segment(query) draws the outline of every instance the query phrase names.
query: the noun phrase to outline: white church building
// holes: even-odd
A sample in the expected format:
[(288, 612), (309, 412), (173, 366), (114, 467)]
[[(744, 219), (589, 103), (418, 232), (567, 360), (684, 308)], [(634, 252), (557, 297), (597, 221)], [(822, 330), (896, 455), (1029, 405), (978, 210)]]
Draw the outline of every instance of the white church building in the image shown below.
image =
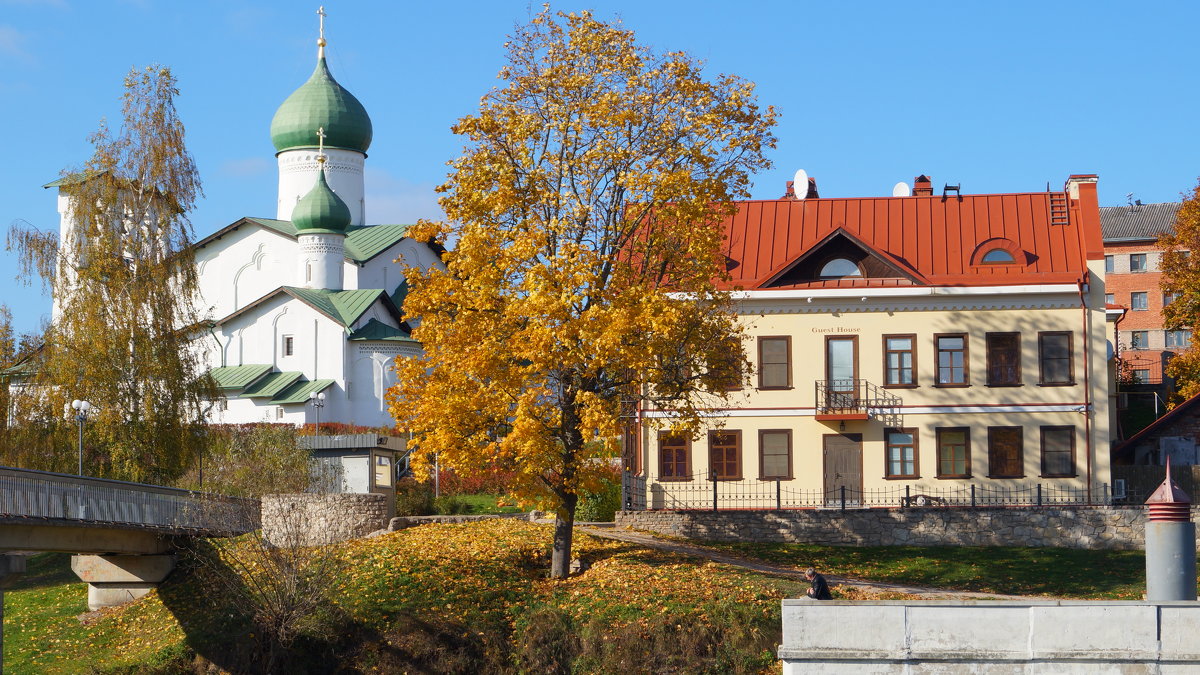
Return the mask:
[[(216, 423), (284, 422), (297, 424), (334, 422), (373, 427), (392, 425), (384, 393), (395, 381), (392, 363), (397, 356), (416, 356), (421, 349), (402, 320), (401, 304), (407, 289), (403, 268), (439, 266), (439, 248), (405, 237), (406, 226), (365, 224), (364, 167), (372, 137), (372, 123), (362, 104), (333, 78), (326, 64), (323, 35), (318, 41), (317, 65), (311, 77), (285, 100), (274, 115), (270, 129), (278, 163), (278, 204), (275, 218), (243, 217), (193, 244), (200, 289), (198, 304), (210, 327), (198, 344), (224, 398), (215, 402), (210, 417)], [(70, 230), (68, 199), (59, 192), (62, 237)]]

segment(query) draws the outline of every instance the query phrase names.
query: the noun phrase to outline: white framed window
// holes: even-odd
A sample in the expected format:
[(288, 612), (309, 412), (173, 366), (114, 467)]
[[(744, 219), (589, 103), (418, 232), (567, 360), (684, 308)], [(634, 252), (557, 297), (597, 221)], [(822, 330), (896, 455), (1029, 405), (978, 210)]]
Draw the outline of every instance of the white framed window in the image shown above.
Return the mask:
[(280, 420), (284, 418), (284, 408), (281, 406), (276, 406), (276, 420)]
[(1149, 332), (1144, 330), (1130, 332), (1130, 349), (1145, 349), (1149, 347), (1149, 339), (1148, 341)]
[(1135, 273), (1147, 271), (1147, 255), (1144, 253), (1130, 254), (1130, 272)]
[(1148, 310), (1148, 292), (1131, 292), (1131, 309), (1137, 311), (1144, 311)]
[(826, 279), (853, 278), (862, 277), (862, 271), (855, 262), (845, 258), (835, 258), (824, 264), (820, 271), (819, 278)]

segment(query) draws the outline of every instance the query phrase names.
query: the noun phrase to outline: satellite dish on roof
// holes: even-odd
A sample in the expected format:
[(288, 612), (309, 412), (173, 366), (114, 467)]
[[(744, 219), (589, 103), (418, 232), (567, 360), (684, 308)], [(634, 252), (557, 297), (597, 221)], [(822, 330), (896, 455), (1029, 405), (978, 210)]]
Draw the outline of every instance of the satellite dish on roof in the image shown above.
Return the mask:
[(902, 181), (895, 184), (892, 191), (892, 197), (908, 197), (912, 195), (911, 190), (907, 183)]
[(798, 169), (795, 173), (793, 181), (793, 188), (796, 200), (804, 200), (808, 194), (809, 178), (807, 172), (802, 169)]

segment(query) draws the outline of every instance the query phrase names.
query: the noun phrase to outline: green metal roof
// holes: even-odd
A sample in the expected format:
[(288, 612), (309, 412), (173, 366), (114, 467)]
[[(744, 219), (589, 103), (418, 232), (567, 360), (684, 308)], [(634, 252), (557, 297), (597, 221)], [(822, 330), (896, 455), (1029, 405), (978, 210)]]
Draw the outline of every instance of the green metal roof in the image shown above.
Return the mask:
[(240, 394), (240, 398), (272, 398), (302, 378), (302, 373), (297, 371), (272, 373), (254, 383)]
[(292, 224), (295, 230), (306, 233), (325, 232), (342, 234), (353, 220), (350, 210), (342, 199), (328, 186), (323, 169), (318, 171), (317, 179), (312, 189), (297, 202), (292, 212)]
[(380, 340), (417, 343), (408, 333), (401, 329), (389, 326), (375, 319), (370, 319), (367, 324), (349, 335), (348, 340)]
[(67, 185), (71, 185), (83, 182), (101, 173), (101, 170), (92, 169), (76, 172), (66, 174), (55, 180), (41, 186), (44, 188), (61, 187)]
[(313, 289), (285, 286), (284, 290), (329, 316), (348, 328), (357, 319), (385, 292), (381, 289), (366, 289), (339, 291), (323, 289)]
[[(347, 259), (357, 263), (364, 263), (378, 255), (403, 239), (409, 226), (400, 224), (353, 226), (346, 228), (345, 253)], [(294, 238), (300, 233), (291, 221), (252, 217), (246, 217), (245, 220)], [(205, 245), (210, 238), (206, 238), (196, 245)]]
[(249, 364), (238, 366), (231, 366), (214, 368), (208, 372), (220, 389), (225, 390), (241, 389), (255, 383), (260, 378), (269, 373), (274, 368), (269, 364)]
[(307, 403), (311, 393), (319, 392), (327, 388), (333, 384), (335, 380), (329, 379), (320, 379), (312, 381), (303, 381), (295, 383), (271, 400), (270, 404), (280, 405), (302, 403)]
[(373, 258), (404, 238), (408, 225), (374, 225), (348, 229), (345, 244), (346, 256), (357, 262), (365, 262)]
[(391, 299), (396, 308), (400, 310), (403, 314), (403, 303), (410, 289), (407, 279), (404, 279), (390, 296)]
[(350, 149), (365, 153), (370, 145), (373, 133), (371, 120), (362, 104), (333, 78), (329, 71), (324, 57), (320, 57), (310, 78), (289, 96), (277, 110), (271, 123), (271, 139), (277, 151), (318, 146), (318, 129), (323, 127), (325, 135), (324, 147)]
[(290, 221), (274, 219), (247, 217), (245, 220), (261, 225), (265, 227), (294, 238), (298, 233), (296, 229)]

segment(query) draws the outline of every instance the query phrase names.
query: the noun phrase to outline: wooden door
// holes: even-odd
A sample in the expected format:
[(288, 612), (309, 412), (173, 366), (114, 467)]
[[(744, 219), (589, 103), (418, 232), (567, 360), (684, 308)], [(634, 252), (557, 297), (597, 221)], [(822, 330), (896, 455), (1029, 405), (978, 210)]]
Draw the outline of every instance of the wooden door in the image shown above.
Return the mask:
[(824, 483), (827, 505), (833, 506), (841, 504), (841, 487), (846, 487), (846, 504), (861, 504), (862, 478), (862, 434), (842, 434), (827, 434), (823, 436), (824, 476)]

